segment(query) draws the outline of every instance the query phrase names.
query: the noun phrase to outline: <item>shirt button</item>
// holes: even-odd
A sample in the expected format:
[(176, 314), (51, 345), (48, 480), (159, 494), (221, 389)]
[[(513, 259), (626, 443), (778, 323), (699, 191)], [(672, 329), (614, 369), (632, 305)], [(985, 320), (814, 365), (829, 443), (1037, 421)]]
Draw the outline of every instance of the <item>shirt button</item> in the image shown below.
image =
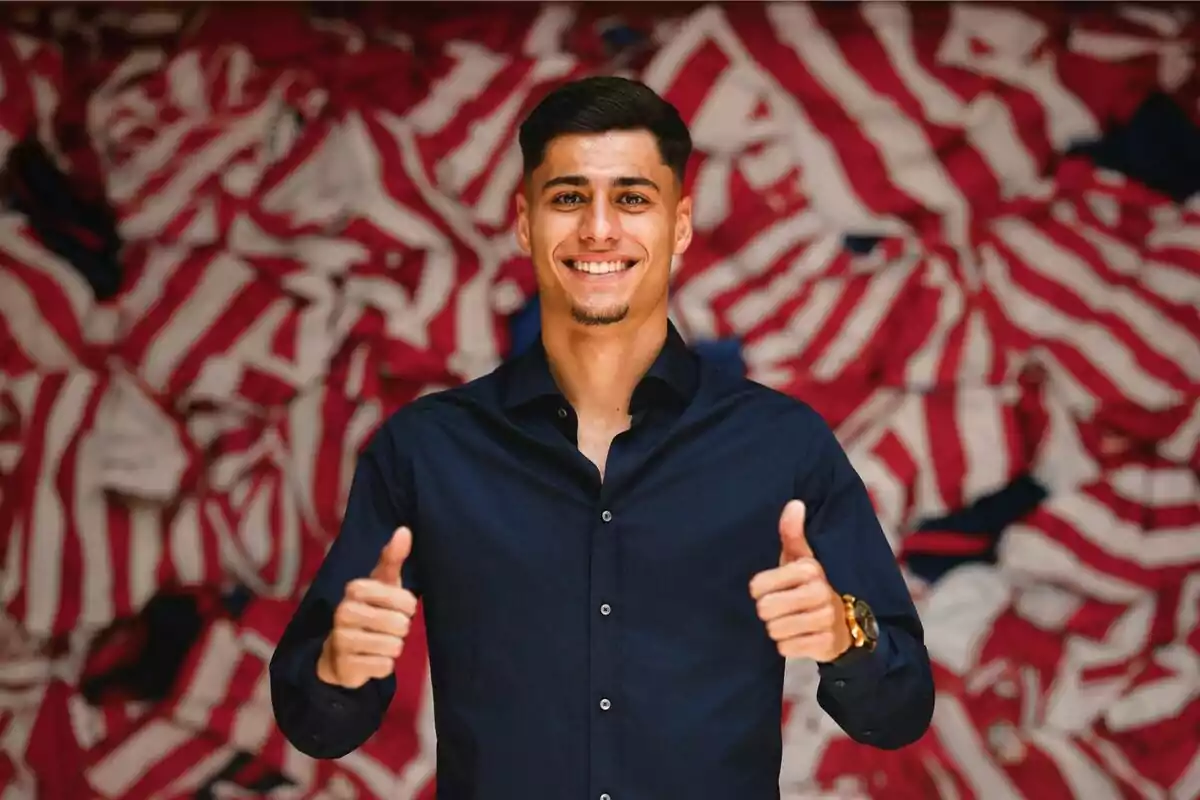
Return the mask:
[(567, 409), (560, 407), (557, 412), (558, 416), (562, 419), (566, 419), (568, 415)]
[(607, 523), (611, 521), (612, 517), (612, 513), (608, 510), (604, 510), (601, 515), (602, 520)]
[(600, 606), (600, 613), (605, 616), (608, 616), (611, 612), (611, 605), (605, 603)]
[(839, 679), (834, 682), (835, 687), (838, 688), (843, 688), (845, 685), (845, 681), (841, 679)]
[(605, 711), (609, 710), (611, 707), (611, 701), (607, 698), (602, 698), (599, 704), (601, 709)]

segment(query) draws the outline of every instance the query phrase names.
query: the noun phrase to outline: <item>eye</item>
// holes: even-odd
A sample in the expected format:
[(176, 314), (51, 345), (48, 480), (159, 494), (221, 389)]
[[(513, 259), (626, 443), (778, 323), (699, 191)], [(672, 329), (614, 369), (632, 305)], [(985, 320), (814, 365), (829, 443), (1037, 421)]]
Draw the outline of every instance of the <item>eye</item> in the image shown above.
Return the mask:
[(650, 201), (640, 194), (628, 194), (622, 196), (619, 201), (622, 205), (637, 206), (643, 206), (648, 205)]
[(571, 206), (583, 202), (584, 198), (578, 192), (564, 192), (554, 196), (551, 201), (552, 205), (567, 206)]

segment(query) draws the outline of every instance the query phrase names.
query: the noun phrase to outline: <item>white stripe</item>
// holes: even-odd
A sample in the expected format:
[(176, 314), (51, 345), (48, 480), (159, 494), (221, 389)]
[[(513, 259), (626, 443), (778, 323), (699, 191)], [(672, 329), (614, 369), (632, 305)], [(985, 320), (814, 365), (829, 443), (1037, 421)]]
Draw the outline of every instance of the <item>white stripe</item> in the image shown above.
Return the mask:
[(994, 249), (985, 245), (981, 250), (986, 280), (1006, 314), (1013, 323), (1036, 337), (1070, 343), (1132, 400), (1147, 408), (1159, 408), (1179, 401), (1179, 392), (1141, 369), (1135, 354), (1109, 331), (1095, 322), (1075, 320), (1038, 298), (1026, 292), (1012, 280)]
[(1169, 457), (1181, 462), (1187, 462), (1197, 454), (1197, 448), (1200, 443), (1200, 401), (1193, 400), (1190, 416), (1168, 437), (1160, 445), (1160, 451)]
[(1175, 643), (1161, 647), (1154, 652), (1153, 661), (1173, 673), (1167, 677), (1140, 684), (1106, 708), (1104, 719), (1110, 730), (1119, 733), (1149, 726), (1173, 719), (1192, 702), (1200, 698), (1200, 655), (1184, 644)]
[[(185, 771), (169, 784), (161, 796), (174, 797), (181, 797), (196, 790), (213, 778), (232, 757), (234, 753), (232, 748), (225, 746), (219, 746), (205, 739), (205, 744), (213, 749), (193, 764), (191, 768)], [(214, 794), (220, 797), (224, 796), (223, 787), (215, 790)]]
[(884, 164), (890, 179), (901, 189), (928, 208), (936, 210), (944, 218), (947, 239), (954, 244), (966, 244), (969, 208), (966, 200), (944, 170), (941, 160), (936, 156), (922, 128), (902, 112), (891, 98), (876, 93), (847, 63), (836, 41), (820, 25), (807, 4), (772, 3), (767, 6), (767, 15), (773, 25), (776, 36), (793, 50), (809, 71), (837, 97), (842, 108), (854, 121), (858, 130), (874, 145)]
[(451, 71), (428, 86), (423, 99), (407, 112), (406, 116), (417, 132), (423, 135), (435, 134), (450, 122), (455, 112), (477, 97), (487, 88), (509, 61), (506, 57), (491, 51), (479, 44), (461, 40), (455, 40), (445, 44), (441, 54), (455, 59), (456, 63)]
[(915, 502), (911, 514), (914, 518), (940, 516), (949, 510), (947, 499), (942, 497), (938, 482), (937, 463), (932, 457), (929, 445), (928, 423), (924, 395), (914, 394), (909, 396), (893, 418), (891, 428), (904, 444), (917, 469), (913, 484)]
[(200, 270), (200, 279), (164, 325), (156, 334), (151, 345), (147, 348), (141, 373), (144, 380), (155, 389), (165, 389), (178, 365), (190, 352), (195, 343), (198, 332), (208, 331), (233, 301), (254, 279), (253, 273), (238, 259), (227, 254), (220, 254)]
[(1077, 493), (1052, 499), (1045, 507), (1055, 516), (1070, 523), (1079, 534), (1110, 554), (1120, 557), (1126, 561), (1146, 568), (1162, 568), (1181, 565), (1200, 559), (1200, 526), (1181, 528), (1164, 528), (1148, 531), (1117, 516), (1112, 510), (1085, 493)]
[(110, 796), (122, 797), (145, 775), (148, 766), (162, 761), (193, 738), (194, 734), (164, 719), (153, 719), (134, 734), (123, 741), (109, 754), (88, 770), (88, 781), (100, 791)]
[[(708, 267), (673, 293), (673, 305), (690, 336), (696, 340), (713, 339), (717, 333), (717, 322), (712, 308), (714, 300), (727, 292), (735, 290), (744, 282), (765, 272), (778, 261), (779, 255), (808, 239), (822, 229), (824, 223), (808, 210), (776, 221), (750, 239), (740, 250)], [(680, 260), (687, 261), (686, 253)]]
[(476, 202), (474, 209), (477, 219), (485, 224), (497, 227), (502, 226), (509, 214), (514, 193), (518, 189), (523, 175), (524, 163), (518, 140), (514, 138), (500, 159), (490, 172)]
[(789, 268), (764, 288), (751, 290), (742, 295), (729, 309), (728, 319), (736, 334), (744, 333), (771, 316), (785, 303), (801, 291), (807, 280), (822, 273), (842, 251), (842, 237), (834, 231), (820, 236), (801, 252), (791, 264)]
[(1184, 21), (1191, 18), (1191, 14), (1182, 15), (1167, 10), (1141, 7), (1137, 4), (1124, 3), (1116, 6), (1116, 14), (1119, 16), (1151, 29), (1162, 38), (1178, 37), (1182, 32)]
[[(143, 190), (146, 184), (166, 169), (171, 168), (179, 157), (185, 139), (200, 126), (195, 118), (185, 118), (158, 129), (150, 143), (136, 149), (130, 158), (108, 172), (106, 184), (114, 203), (124, 204), (133, 201)], [(132, 133), (137, 121), (132, 117), (126, 117), (124, 124), (132, 130), (111, 129), (108, 138), (121, 138)], [(156, 110), (147, 102), (148, 108), (144, 110), (152, 115)]]
[(743, 357), (748, 366), (763, 369), (799, 355), (806, 351), (814, 337), (823, 329), (845, 290), (847, 280), (839, 278), (814, 281), (811, 285), (811, 292), (807, 300), (798, 307), (784, 328), (776, 330), (746, 344), (743, 350)]
[(955, 327), (961, 324), (965, 306), (964, 292), (950, 274), (944, 259), (934, 256), (926, 264), (923, 285), (939, 290), (938, 305), (934, 327), (918, 350), (907, 359), (904, 368), (906, 386), (914, 388), (935, 387), (939, 382), (938, 371), (945, 353), (948, 337)]
[(1175, 505), (1195, 505), (1200, 498), (1200, 487), (1194, 471), (1184, 467), (1151, 468), (1141, 465), (1128, 465), (1112, 470), (1107, 477), (1113, 489), (1121, 496), (1150, 507), (1165, 507)]
[[(31, 631), (38, 634), (48, 633), (54, 624), (63, 590), (63, 553), (67, 522), (63, 498), (58, 495), (57, 488), (63, 454), (76, 433), (85, 405), (95, 386), (95, 380), (87, 373), (77, 372), (70, 375), (54, 400), (44, 434), (44, 448), (41, 469), (35, 484), (32, 513), (28, 531), (32, 538), (29, 562), (24, 577), (27, 582), (27, 611), (24, 625)], [(87, 524), (87, 519), (80, 519), (79, 524)]]
[(99, 472), (93, 460), (86, 457), (88, 434), (84, 434), (83, 440), (76, 452), (75, 475), (73, 495), (69, 500), (73, 508), (74, 528), (80, 548), (82, 576), (81, 584), (77, 589), (81, 594), (80, 622), (87, 626), (102, 627), (114, 618), (115, 575), (110, 546), (108, 523), (108, 502)]
[(391, 114), (380, 114), (380, 122), (399, 142), (402, 163), (424, 202), (479, 257), (474, 273), (464, 281), (456, 280), (450, 266), (456, 262), (452, 251), (445, 253), (446, 265), (435, 263), (443, 254), (430, 254), (417, 298), (418, 306), (424, 308), (436, 306), (439, 310), (446, 305), (451, 292), (429, 278), (430, 273), (443, 276), (458, 289), (457, 302), (453, 319), (455, 326), (455, 350), (448, 359), (447, 366), (454, 374), (468, 381), (482, 376), (496, 367), (501, 358), (492, 323), (491, 291), (502, 265), (500, 252), (482, 234), (463, 208), (434, 187), (425, 173), (414, 131), (406, 120)]
[(977, 800), (1022, 800), (1022, 795), (1010, 781), (1008, 775), (996, 765), (991, 754), (980, 739), (977, 731), (965, 709), (957, 698), (941, 693), (935, 706), (934, 723), (939, 741), (943, 745)]
[(893, 550), (897, 550), (902, 532), (909, 521), (905, 512), (908, 500), (907, 482), (903, 478), (892, 473), (883, 460), (876, 457), (857, 454), (851, 456), (852, 463), (870, 494), (876, 514)]
[(212, 625), (203, 642), (200, 658), (193, 673), (189, 676), (183, 693), (173, 710), (172, 717), (195, 730), (202, 731), (208, 728), (212, 711), (225, 700), (230, 690), (230, 683), (240, 662), (241, 650), (238, 645), (237, 633), (230, 622), (218, 621)]
[(193, 498), (185, 498), (171, 521), (168, 544), (170, 561), (181, 582), (186, 585), (196, 585), (215, 577), (207, 574), (207, 569), (213, 565), (208, 564), (204, 550), (204, 543), (207, 537), (201, 529), (198, 502)]
[(577, 13), (576, 9), (565, 5), (553, 4), (541, 7), (538, 15), (531, 24), (523, 42), (522, 51), (526, 56), (537, 58), (559, 53), (564, 37), (576, 20)]
[(159, 588), (158, 571), (164, 556), (164, 540), (167, 534), (162, 523), (163, 510), (161, 506), (130, 498), (127, 502), (130, 535), (129, 548), (130, 601), (134, 609), (140, 609), (149, 601)]
[(35, 297), (24, 282), (17, 280), (14, 274), (5, 269), (0, 269), (0, 316), (21, 352), (28, 356), (35, 364), (44, 369), (70, 369), (78, 364), (74, 354), (39, 308)]
[(1170, 797), (1156, 784), (1137, 772), (1122, 749), (1116, 746), (1111, 742), (1100, 738), (1091, 732), (1080, 738), (1095, 750), (1103, 766), (1108, 772), (1136, 789), (1145, 800), (1184, 800), (1188, 795), (1175, 794)]
[[(137, 280), (131, 288), (122, 292), (119, 301), (122, 316), (129, 320), (129, 326), (140, 320), (162, 300), (168, 282), (183, 262), (187, 252), (183, 247), (162, 246), (150, 248)], [(204, 270), (203, 265), (195, 269)]]
[(964, 460), (964, 472), (962, 476), (963, 502), (969, 504), (981, 496), (1001, 489), (1009, 480), (1013, 465), (1005, 422), (1008, 406), (1007, 390), (982, 387), (973, 388), (961, 387), (953, 393), (954, 417), (944, 420), (943, 424), (954, 425), (960, 439)]
[[(938, 52), (940, 63), (997, 78), (1024, 89), (1037, 97), (1049, 127), (1047, 134), (1056, 151), (1064, 151), (1076, 141), (1096, 138), (1101, 134), (1100, 125), (1085, 105), (1058, 81), (1054, 60), (1049, 57), (1035, 58), (1035, 50), (1047, 37), (1047, 25), (1022, 11), (988, 5), (954, 4), (950, 6), (950, 22)], [(984, 43), (988, 50), (984, 54), (973, 46), (978, 42)]]
[(844, 321), (838, 335), (813, 366), (812, 374), (820, 379), (829, 380), (837, 376), (849, 365), (862, 356), (864, 349), (876, 336), (879, 326), (892, 311), (894, 305), (908, 284), (909, 279), (917, 265), (916, 257), (908, 257), (889, 266), (871, 278), (866, 291)]
[[(975, 307), (969, 311), (966, 320), (966, 336), (962, 352), (958, 375), (958, 383), (963, 384), (989, 381), (995, 365), (995, 361), (998, 357), (989, 325), (982, 310)], [(1001, 376), (1003, 380), (1009, 376)]]
[(1143, 286), (1168, 302), (1195, 307), (1200, 305), (1200, 275), (1191, 271), (1185, 267), (1151, 258), (1140, 262), (1139, 280)]
[(95, 304), (93, 292), (86, 280), (65, 260), (29, 237), (33, 234), (21, 217), (0, 214), (0, 241), (5, 252), (24, 266), (51, 279), (67, 302), (74, 319), (81, 320)]
[(299, 504), (300, 502), (287, 479), (288, 463), (279, 465), (280, 473), (277, 481), (272, 487), (271, 496), (274, 504), (278, 505), (281, 519), (279, 529), (275, 533), (275, 542), (277, 578), (275, 584), (277, 596), (291, 596), (296, 589), (304, 546), (303, 542), (306, 532)]
[(1109, 311), (1115, 313), (1134, 330), (1144, 346), (1157, 351), (1177, 365), (1193, 380), (1200, 379), (1200, 342), (1193, 333), (1178, 325), (1171, 319), (1127, 289), (1104, 280), (1091, 265), (1069, 248), (1059, 246), (1035, 226), (1023, 219), (1008, 217), (995, 222), (994, 231), (1026, 266), (1046, 279), (1067, 289), (1091, 308), (1101, 312)]
[(1027, 732), (1028, 737), (1059, 768), (1059, 773), (1071, 789), (1072, 797), (1090, 800), (1122, 800), (1123, 794), (1112, 780), (1076, 746), (1065, 735), (1046, 729), (1034, 729)]
[(234, 716), (230, 736), (230, 742), (240, 749), (254, 753), (260, 752), (275, 728), (270, 690), (270, 676), (264, 665), (263, 673), (255, 683), (253, 691), (249, 699), (238, 707)]
[(898, 75), (921, 105), (925, 117), (935, 124), (962, 129), (966, 143), (977, 151), (990, 169), (990, 174), (999, 182), (1002, 199), (1008, 199), (1035, 185), (1039, 176), (1039, 168), (1033, 156), (1021, 143), (1009, 108), (994, 96), (983, 93), (966, 105), (941, 82), (924, 69), (916, 55), (909, 9), (894, 3), (868, 3), (861, 8), (862, 15), (874, 31)]
[(933, 584), (923, 601), (920, 614), (926, 629), (925, 641), (931, 657), (937, 664), (964, 678), (977, 670), (981, 648), (991, 636), (995, 620), (1009, 609), (1013, 594), (1009, 580), (1002, 572), (989, 565), (974, 563), (954, 568)]
[(559, 54), (554, 56), (537, 60), (516, 86), (507, 86), (503, 101), (483, 116), (474, 117), (468, 128), (467, 138), (457, 147), (442, 158), (435, 166), (436, 185), (453, 195), (458, 195), (490, 165), (494, 154), (501, 148), (510, 144), (512, 128), (518, 124), (527, 99), (535, 86), (545, 81), (556, 81), (568, 75), (575, 68), (576, 60), (568, 54)]
[(998, 546), (998, 561), (1006, 571), (1023, 580), (1042, 580), (1073, 588), (1086, 596), (1107, 602), (1127, 604), (1143, 597), (1150, 590), (1111, 574), (1097, 570), (1079, 559), (1074, 551), (1033, 526), (1021, 523), (1006, 528)]
[(1187, 768), (1171, 787), (1171, 800), (1195, 800), (1200, 797), (1200, 750), (1197, 750)]
[(178, 161), (168, 182), (157, 189), (153, 197), (148, 198), (120, 220), (120, 231), (124, 239), (141, 239), (154, 238), (181, 210), (194, 206), (202, 183), (230, 166), (230, 161), (237, 153), (262, 141), (269, 131), (273, 119), (281, 113), (281, 101), (273, 97), (252, 112), (231, 120), (221, 128), (221, 133), (199, 149), (189, 153), (187, 158)]
[(902, 232), (905, 228), (899, 221), (876, 218), (858, 197), (843, 170), (836, 150), (814, 125), (800, 103), (765, 70), (761, 69), (750, 51), (732, 29), (722, 8), (708, 4), (682, 23), (656, 54), (643, 73), (642, 80), (660, 93), (665, 93), (690, 61), (692, 55), (706, 44), (716, 45), (743, 75), (754, 75), (754, 82), (772, 109), (773, 115), (781, 129), (779, 139), (789, 145), (805, 176), (805, 185), (822, 187), (813, 199), (827, 223), (840, 229), (854, 229), (864, 233), (885, 234)]

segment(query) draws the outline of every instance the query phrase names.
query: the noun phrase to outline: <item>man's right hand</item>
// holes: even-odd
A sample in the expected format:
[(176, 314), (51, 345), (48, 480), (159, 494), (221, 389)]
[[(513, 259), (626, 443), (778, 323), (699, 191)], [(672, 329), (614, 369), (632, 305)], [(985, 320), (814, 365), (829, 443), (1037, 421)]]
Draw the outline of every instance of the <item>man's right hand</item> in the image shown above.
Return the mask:
[(317, 664), (317, 675), (323, 682), (351, 689), (359, 688), (372, 678), (385, 678), (394, 671), (396, 659), (400, 654), (417, 606), (417, 598), (401, 585), (401, 569), (411, 550), (412, 534), (408, 527), (399, 527), (381, 554), (379, 560), (367, 578), (353, 580), (347, 585), (344, 597), (335, 610), (332, 630), (325, 642)]

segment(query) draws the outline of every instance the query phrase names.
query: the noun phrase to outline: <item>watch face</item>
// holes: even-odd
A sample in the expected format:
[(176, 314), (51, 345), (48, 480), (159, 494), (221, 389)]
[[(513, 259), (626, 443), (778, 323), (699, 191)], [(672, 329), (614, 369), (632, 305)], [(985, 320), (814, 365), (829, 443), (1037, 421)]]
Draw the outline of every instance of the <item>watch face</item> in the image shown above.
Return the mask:
[(855, 612), (859, 625), (870, 640), (874, 640), (878, 638), (878, 625), (873, 613), (868, 605), (863, 600), (858, 600), (855, 604)]

